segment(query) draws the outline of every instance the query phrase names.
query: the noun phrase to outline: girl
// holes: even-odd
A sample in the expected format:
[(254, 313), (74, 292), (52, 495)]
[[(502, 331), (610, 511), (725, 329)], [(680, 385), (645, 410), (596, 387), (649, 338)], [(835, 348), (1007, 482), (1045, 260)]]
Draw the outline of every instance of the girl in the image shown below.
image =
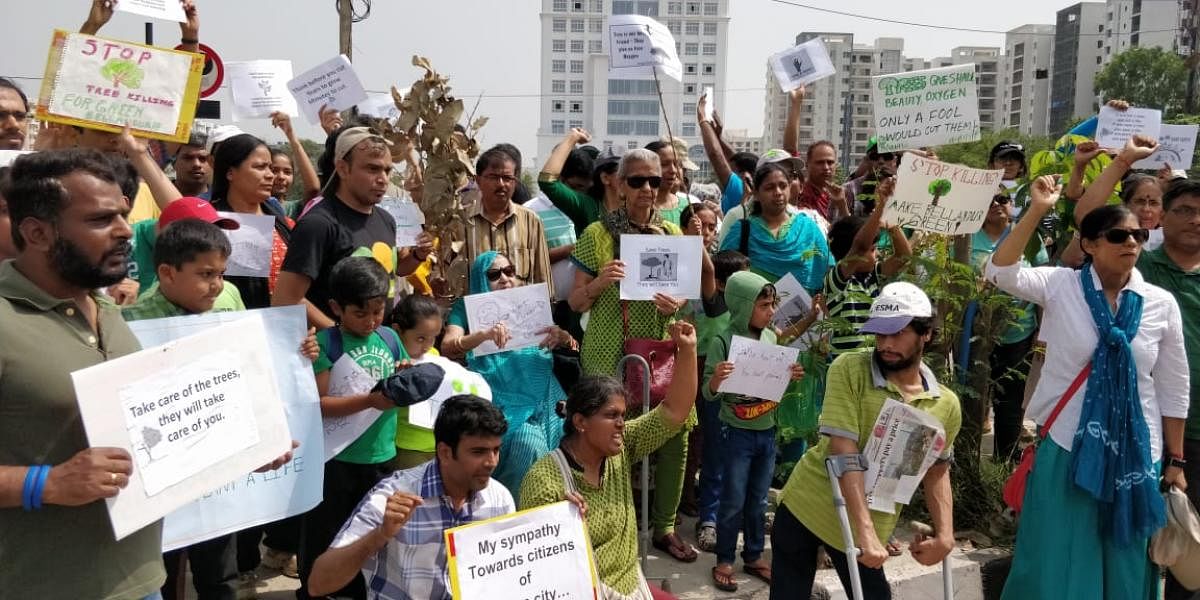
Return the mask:
[[(389, 320), (390, 327), (399, 335), (406, 358), (419, 359), (427, 355), (438, 355), (434, 342), (442, 331), (443, 321), (440, 308), (432, 297), (416, 294), (411, 294), (402, 298), (392, 310)], [(406, 469), (433, 460), (435, 453), (435, 443), (432, 429), (410, 424), (408, 420), (408, 407), (398, 408), (395, 441), (397, 452), (394, 465), (397, 470)]]

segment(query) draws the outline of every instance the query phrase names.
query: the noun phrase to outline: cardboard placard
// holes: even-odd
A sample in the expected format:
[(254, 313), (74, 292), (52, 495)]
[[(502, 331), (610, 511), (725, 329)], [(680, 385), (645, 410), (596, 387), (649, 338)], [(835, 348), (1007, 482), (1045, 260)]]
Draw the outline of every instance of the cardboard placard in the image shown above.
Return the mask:
[(978, 96), (974, 63), (948, 67), (872, 77), (875, 129), (879, 152), (893, 152), (906, 149), (978, 141), (981, 135), (978, 105)]

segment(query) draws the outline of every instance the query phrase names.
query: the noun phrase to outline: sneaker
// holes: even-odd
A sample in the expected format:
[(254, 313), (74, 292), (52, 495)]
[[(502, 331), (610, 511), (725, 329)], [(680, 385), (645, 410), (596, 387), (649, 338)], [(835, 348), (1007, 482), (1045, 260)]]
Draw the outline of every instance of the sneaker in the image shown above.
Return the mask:
[(701, 551), (708, 552), (715, 552), (716, 544), (716, 528), (712, 525), (705, 525), (697, 527), (697, 546)]
[(283, 576), (294, 579), (299, 579), (297, 560), (294, 554), (282, 551), (266, 548), (261, 563), (264, 568), (280, 572)]
[(236, 592), (236, 598), (239, 600), (253, 600), (258, 598), (257, 593), (257, 587), (259, 580), (257, 574), (253, 571), (238, 573)]

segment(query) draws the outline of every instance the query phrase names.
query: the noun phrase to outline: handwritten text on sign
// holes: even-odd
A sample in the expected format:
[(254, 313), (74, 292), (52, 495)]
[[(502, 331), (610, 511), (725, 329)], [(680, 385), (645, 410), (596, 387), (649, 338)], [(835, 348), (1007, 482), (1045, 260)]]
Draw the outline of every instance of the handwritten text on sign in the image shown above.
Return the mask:
[(883, 220), (889, 223), (921, 230), (950, 235), (970, 234), (979, 230), (990, 206), (992, 198), (998, 190), (1003, 171), (975, 169), (958, 165), (925, 159), (907, 152), (902, 158), (893, 199), (886, 205)]
[(544, 600), (593, 600), (597, 585), (585, 525), (576, 508), (566, 501), (448, 530), (445, 534), (453, 596), (457, 600), (472, 600), (490, 598), (524, 598)]
[(873, 102), (877, 140), (880, 152), (891, 152), (911, 148), (968, 142), (981, 139), (974, 63), (957, 66), (873, 77)]
[(780, 401), (791, 379), (791, 365), (795, 363), (799, 354), (799, 349), (760, 341), (738, 336), (732, 336), (727, 360), (735, 364), (733, 372), (719, 387), (719, 392), (739, 394), (776, 402)]

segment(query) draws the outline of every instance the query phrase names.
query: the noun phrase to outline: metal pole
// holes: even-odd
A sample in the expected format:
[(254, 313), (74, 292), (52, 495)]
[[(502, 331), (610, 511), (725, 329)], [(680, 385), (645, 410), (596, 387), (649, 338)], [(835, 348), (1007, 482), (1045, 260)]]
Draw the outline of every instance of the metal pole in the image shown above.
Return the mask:
[(145, 44), (153, 46), (153, 26), (152, 22), (144, 22), (144, 30)]
[[(648, 564), (648, 550), (650, 546), (651, 538), (649, 519), (649, 480), (650, 460), (648, 454), (642, 461), (641, 483), (642, 487), (641, 511), (641, 525), (639, 535), (642, 569), (644, 574)], [(642, 370), (643, 374), (642, 382), (643, 414), (650, 412), (650, 384), (651, 370), (647, 361), (641, 356), (630, 354), (621, 358), (617, 364), (617, 371), (621, 376), (624, 384), (626, 369), (626, 363), (631, 361)]]
[(858, 565), (858, 557), (861, 553), (860, 549), (854, 544), (853, 533), (849, 520), (848, 511), (845, 499), (840, 488), (840, 472), (836, 464), (836, 459), (831, 457), (826, 459), (826, 466), (830, 480), (835, 508), (842, 530), (847, 568), (851, 582), (852, 600), (863, 600), (861, 580)]
[(950, 555), (947, 555), (942, 562), (944, 590), (944, 600), (953, 600), (954, 596), (954, 590)]

